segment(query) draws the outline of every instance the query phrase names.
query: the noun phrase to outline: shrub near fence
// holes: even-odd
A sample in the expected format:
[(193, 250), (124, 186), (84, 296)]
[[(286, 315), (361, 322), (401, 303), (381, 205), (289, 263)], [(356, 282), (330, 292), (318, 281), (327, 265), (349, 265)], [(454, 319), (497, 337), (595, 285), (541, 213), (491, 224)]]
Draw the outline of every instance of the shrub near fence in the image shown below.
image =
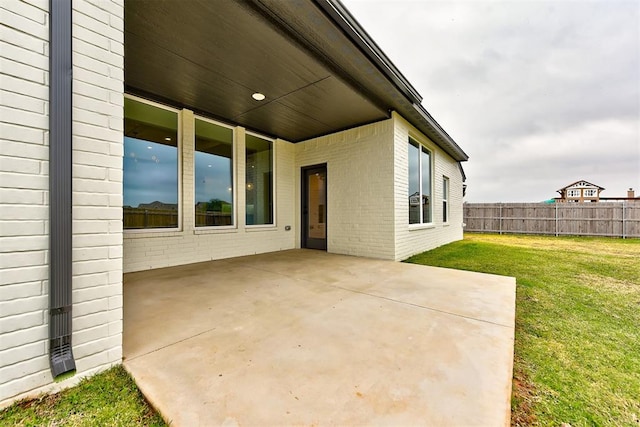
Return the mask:
[(592, 236), (600, 236), (630, 238), (640, 238), (640, 202), (601, 202), (599, 203), (556, 203), (552, 204), (540, 203), (464, 203), (464, 213), (465, 231), (513, 234), (520, 233), (529, 234)]

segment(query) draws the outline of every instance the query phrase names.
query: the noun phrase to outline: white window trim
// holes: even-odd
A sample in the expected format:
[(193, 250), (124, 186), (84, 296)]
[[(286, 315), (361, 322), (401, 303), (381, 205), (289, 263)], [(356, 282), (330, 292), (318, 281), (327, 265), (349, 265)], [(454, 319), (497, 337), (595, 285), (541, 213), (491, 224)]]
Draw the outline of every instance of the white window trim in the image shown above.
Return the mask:
[[(413, 230), (422, 229), (433, 228), (435, 227), (434, 216), (434, 183), (433, 176), (434, 178), (435, 160), (435, 150), (431, 145), (426, 143), (423, 139), (409, 133), (409, 138), (406, 142), (407, 150), (411, 140), (415, 141), (419, 147), (419, 188), (421, 198), (423, 194), (422, 179), (422, 147), (426, 148), (430, 154), (430, 176), (431, 174), (430, 185), (431, 189), (430, 194), (431, 200), (430, 204), (431, 208), (431, 222), (422, 222), (424, 214), (423, 213), (422, 202), (420, 205), (420, 223), (408, 224), (409, 228)], [(408, 214), (407, 216), (407, 222), (408, 220)]]
[[(181, 110), (170, 106), (137, 96), (125, 93), (123, 97), (176, 113), (177, 117), (177, 158), (178, 198), (177, 202), (178, 206), (178, 226), (170, 228), (155, 228), (133, 229), (123, 229), (124, 235), (158, 233), (168, 233), (172, 235), (184, 234), (182, 218), (183, 212), (182, 206), (183, 202), (182, 185), (182, 163), (183, 159), (182, 152), (182, 117)], [(123, 149), (124, 147), (124, 130), (123, 128), (122, 139)], [(124, 197), (124, 178), (123, 180), (123, 199)], [(124, 115), (123, 120), (124, 123)]]
[[(263, 139), (271, 142), (273, 155), (272, 158), (272, 198), (273, 196), (272, 205), (272, 214), (273, 224), (256, 224), (252, 225), (246, 224), (246, 194), (244, 198), (244, 203), (245, 215), (243, 220), (246, 231), (256, 231), (277, 229), (277, 182), (276, 160), (277, 158), (277, 140), (258, 133), (246, 130), (245, 135), (249, 135)], [(246, 139), (245, 137), (244, 152), (242, 155), (242, 161), (245, 162), (245, 177), (246, 175)], [(246, 181), (243, 189), (246, 193)]]
[(233, 157), (232, 166), (232, 172), (233, 180), (232, 187), (233, 207), (232, 214), (233, 224), (228, 226), (196, 226), (195, 215), (196, 215), (194, 203), (193, 221), (194, 234), (215, 234), (216, 231), (223, 232), (228, 232), (238, 230), (237, 203), (238, 199), (237, 188), (238, 153), (237, 152), (236, 127), (198, 115), (194, 115), (194, 119), (193, 134), (194, 138), (192, 142), (193, 146), (193, 185), (192, 192), (195, 203), (196, 186), (195, 173), (195, 159), (196, 151), (195, 142), (196, 132), (195, 121), (199, 120), (203, 121), (232, 130), (232, 153)]

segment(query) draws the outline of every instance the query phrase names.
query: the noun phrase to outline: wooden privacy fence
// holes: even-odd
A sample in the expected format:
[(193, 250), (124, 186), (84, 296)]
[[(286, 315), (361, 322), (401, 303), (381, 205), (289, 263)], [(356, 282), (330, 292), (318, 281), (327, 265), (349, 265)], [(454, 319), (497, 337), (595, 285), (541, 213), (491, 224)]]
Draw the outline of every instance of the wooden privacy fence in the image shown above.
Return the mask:
[(464, 214), (465, 231), (475, 232), (539, 234), (549, 235), (600, 236), (630, 238), (640, 238), (640, 202), (602, 202), (598, 203), (556, 203), (552, 204), (540, 203), (464, 203)]

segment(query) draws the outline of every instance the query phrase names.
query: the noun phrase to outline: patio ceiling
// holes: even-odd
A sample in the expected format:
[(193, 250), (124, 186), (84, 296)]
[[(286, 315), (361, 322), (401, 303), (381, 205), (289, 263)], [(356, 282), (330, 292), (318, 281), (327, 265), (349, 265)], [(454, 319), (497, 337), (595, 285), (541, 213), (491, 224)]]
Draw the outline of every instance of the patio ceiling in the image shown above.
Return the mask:
[[(420, 105), (420, 96), (339, 3), (334, 0), (268, 0), (230, 1), (191, 0), (187, 2), (171, 0), (126, 0), (125, 5), (125, 85), (128, 92), (167, 101), (217, 119), (244, 126), (249, 129), (295, 142), (387, 118), (393, 109), (398, 112), (459, 161), (468, 159), (466, 155)], [(251, 96), (255, 91), (266, 95), (265, 101), (256, 101)]]

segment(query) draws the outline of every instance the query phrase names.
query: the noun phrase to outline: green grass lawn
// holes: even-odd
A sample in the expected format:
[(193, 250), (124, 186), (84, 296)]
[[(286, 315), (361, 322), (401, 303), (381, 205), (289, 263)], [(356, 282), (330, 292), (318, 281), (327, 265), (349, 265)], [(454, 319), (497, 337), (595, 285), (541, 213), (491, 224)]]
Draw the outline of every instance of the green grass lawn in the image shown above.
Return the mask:
[(44, 395), (40, 398), (18, 402), (0, 412), (0, 426), (162, 426), (166, 425), (160, 416), (147, 404), (134, 382), (122, 366), (117, 366), (106, 371), (84, 380), (77, 386), (52, 395)]
[(413, 257), (407, 261), (415, 263), (512, 276), (516, 277), (517, 291), (514, 387), (512, 402), (512, 424), (553, 426), (568, 422), (572, 426), (640, 426), (640, 240), (466, 234), (465, 239)]
[[(513, 276), (517, 278), (516, 330), (512, 424), (552, 426), (567, 422), (573, 426), (640, 426), (640, 240), (599, 239), (467, 234), (465, 239), (413, 257), (408, 262)], [(35, 400), (20, 402), (0, 412), (0, 425), (33, 426), (130, 426), (165, 425), (160, 417), (149, 407), (125, 370), (119, 366), (80, 382), (79, 386)]]

